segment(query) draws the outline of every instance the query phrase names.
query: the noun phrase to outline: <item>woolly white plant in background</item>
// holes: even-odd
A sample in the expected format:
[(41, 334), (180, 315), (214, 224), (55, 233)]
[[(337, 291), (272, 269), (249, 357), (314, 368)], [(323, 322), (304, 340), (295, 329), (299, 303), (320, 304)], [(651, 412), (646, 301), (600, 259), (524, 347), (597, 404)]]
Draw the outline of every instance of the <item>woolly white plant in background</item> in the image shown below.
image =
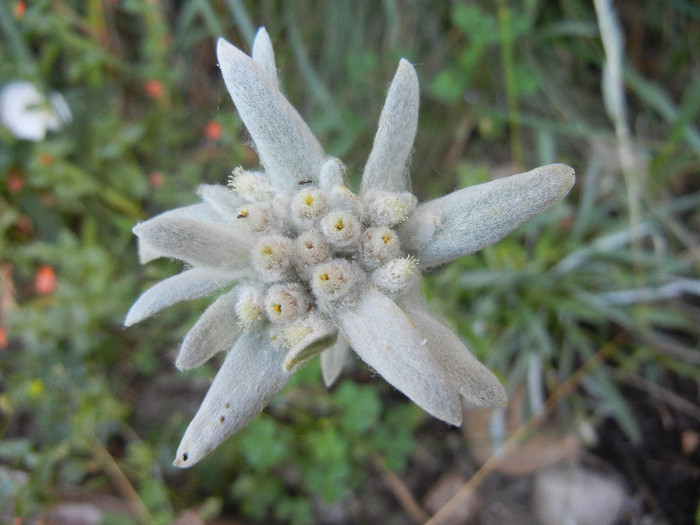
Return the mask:
[(128, 313), (125, 324), (132, 325), (177, 302), (222, 292), (185, 336), (175, 365), (184, 371), (199, 366), (222, 350), (228, 354), (177, 450), (175, 465), (186, 468), (198, 462), (228, 437), (251, 421), (286, 384), (294, 370), (319, 353), (324, 382), (330, 386), (336, 379), (350, 350), (426, 411), (451, 425), (461, 425), (463, 405), (481, 407), (503, 406), (506, 402), (505, 390), (493, 374), (476, 359), (454, 333), (426, 309), (419, 290), (421, 270), (440, 265), (494, 243), (528, 219), (545, 210), (566, 195), (574, 183), (573, 169), (557, 164), (469, 188), (420, 205), (410, 191), (408, 164), (417, 127), (419, 96), (417, 74), (410, 63), (402, 59), (391, 84), (357, 195), (345, 186), (341, 161), (328, 157), (306, 124), (280, 91), (271, 41), (263, 28), (256, 35), (251, 58), (221, 38), (218, 43), (218, 59), (228, 91), (255, 144), (263, 171), (234, 170), (228, 186), (205, 185), (198, 188), (202, 202), (165, 213), (135, 226), (142, 263), (163, 255), (184, 261), (188, 269), (153, 286), (139, 298)]
[(14, 82), (4, 86), (0, 92), (0, 122), (17, 138), (37, 142), (44, 140), (47, 131), (57, 131), (72, 120), (72, 114), (63, 96), (57, 92), (50, 93), (47, 99), (31, 82)]

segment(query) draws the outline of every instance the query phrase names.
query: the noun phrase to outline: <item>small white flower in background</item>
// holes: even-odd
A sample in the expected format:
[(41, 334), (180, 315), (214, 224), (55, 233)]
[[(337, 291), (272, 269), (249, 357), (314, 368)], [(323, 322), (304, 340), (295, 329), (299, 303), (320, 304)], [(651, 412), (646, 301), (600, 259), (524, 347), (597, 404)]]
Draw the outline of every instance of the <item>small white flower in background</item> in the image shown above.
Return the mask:
[(187, 468), (202, 459), (224, 440), (251, 421), (285, 385), (293, 372), (308, 359), (320, 353), (323, 381), (329, 386), (337, 379), (350, 348), (394, 386), (432, 415), (454, 426), (462, 423), (462, 405), (482, 407), (505, 405), (507, 394), (497, 378), (472, 355), (458, 337), (427, 310), (419, 290), (421, 270), (439, 265), (492, 244), (531, 217), (543, 211), (565, 196), (574, 183), (574, 170), (559, 163), (455, 192), (420, 205), (410, 191), (408, 164), (417, 127), (419, 94), (416, 72), (409, 62), (402, 59), (388, 92), (358, 195), (345, 186), (341, 161), (328, 157), (306, 124), (280, 92), (271, 41), (264, 29), (259, 29), (251, 58), (221, 38), (218, 43), (218, 59), (228, 90), (256, 146), (263, 171), (234, 170), (228, 187), (205, 184), (198, 190), (203, 202), (164, 213), (135, 227), (142, 263), (164, 255), (184, 261), (189, 268), (147, 290), (130, 309), (124, 324), (130, 326), (172, 304), (223, 291), (184, 338), (175, 366), (184, 370), (200, 366), (219, 351), (229, 351), (197, 414), (187, 429), (178, 450), (175, 465)]
[(57, 92), (50, 93), (47, 99), (31, 82), (14, 82), (4, 86), (0, 94), (0, 122), (17, 138), (37, 142), (44, 140), (47, 130), (56, 131), (72, 120), (71, 111), (62, 95)]

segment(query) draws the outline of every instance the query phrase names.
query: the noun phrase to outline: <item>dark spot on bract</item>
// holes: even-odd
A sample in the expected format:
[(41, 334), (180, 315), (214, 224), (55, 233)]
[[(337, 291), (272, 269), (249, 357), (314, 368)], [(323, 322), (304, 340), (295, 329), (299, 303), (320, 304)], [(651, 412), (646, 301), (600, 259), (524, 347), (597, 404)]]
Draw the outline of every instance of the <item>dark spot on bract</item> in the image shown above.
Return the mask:
[(183, 461), (187, 461), (188, 459), (188, 453), (186, 452), (184, 453), (183, 453), (182, 457)]
[(226, 403), (225, 406), (226, 409), (229, 409), (230, 407), (230, 403)]
[(225, 417), (224, 416), (220, 416), (219, 421), (221, 423), (223, 423), (225, 421)]

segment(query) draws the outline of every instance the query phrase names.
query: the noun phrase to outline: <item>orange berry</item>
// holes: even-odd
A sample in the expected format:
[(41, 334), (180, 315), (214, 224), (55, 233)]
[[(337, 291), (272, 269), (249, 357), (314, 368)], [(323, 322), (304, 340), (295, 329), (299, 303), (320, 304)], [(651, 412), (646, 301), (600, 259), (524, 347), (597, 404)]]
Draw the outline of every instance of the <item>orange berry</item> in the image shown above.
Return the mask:
[(210, 121), (205, 124), (203, 130), (204, 137), (212, 141), (219, 141), (222, 135), (222, 126), (218, 122), (214, 121)]
[(19, 176), (15, 171), (10, 172), (6, 185), (9, 192), (16, 192), (21, 190), (24, 186), (25, 182), (23, 178)]
[(164, 87), (161, 81), (155, 80), (148, 80), (144, 86), (146, 93), (150, 98), (157, 99), (163, 96), (164, 91)]
[(25, 1), (21, 0), (14, 5), (14, 15), (19, 18), (19, 17), (23, 16), (26, 11), (27, 6)]
[(158, 188), (162, 186), (164, 182), (164, 175), (159, 171), (154, 171), (149, 174), (149, 181), (150, 185), (154, 188)]
[(34, 282), (34, 292), (40, 295), (48, 295), (52, 293), (56, 287), (57, 281), (53, 268), (47, 264), (40, 267), (35, 275)]

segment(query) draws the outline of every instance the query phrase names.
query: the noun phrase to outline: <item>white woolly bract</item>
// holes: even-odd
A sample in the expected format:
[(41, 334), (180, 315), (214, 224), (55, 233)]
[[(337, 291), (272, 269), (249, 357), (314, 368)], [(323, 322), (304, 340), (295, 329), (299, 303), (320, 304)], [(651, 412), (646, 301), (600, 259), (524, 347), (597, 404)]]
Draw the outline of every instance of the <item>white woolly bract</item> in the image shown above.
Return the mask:
[(243, 202), (242, 198), (228, 188), (220, 185), (202, 185), (198, 187), (197, 193), (202, 199), (206, 203), (216, 212), (223, 217), (233, 214), (236, 210)]
[(407, 309), (406, 314), (423, 336), (427, 347), (436, 360), (441, 363), (452, 384), (465, 400), (467, 405), (473, 407), (492, 407), (505, 406), (507, 402), (506, 392), (495, 375), (476, 359), (453, 331), (449, 329), (428, 312), (417, 309)]
[(470, 187), (419, 205), (411, 216), (399, 227), (403, 248), (416, 256), (424, 267), (437, 266), (461, 256), (470, 254), (498, 241), (528, 219), (546, 210), (565, 196), (574, 184), (574, 170), (562, 164), (554, 164), (534, 169), (529, 172)]
[(283, 368), (284, 354), (273, 348), (267, 339), (257, 332), (249, 332), (243, 334), (228, 353), (197, 413), (188, 427), (178, 448), (174, 465), (180, 467), (188, 467), (198, 462), (207, 455), (224, 440), (251, 421), (286, 384), (290, 376)]
[(199, 319), (186, 335), (181, 346), (175, 365), (181, 370), (187, 370), (201, 366), (218, 352), (229, 349), (235, 342), (243, 329), (239, 323), (231, 322), (231, 312), (234, 311), (237, 299), (237, 291), (233, 290), (222, 295), (208, 307)]
[(183, 301), (191, 300), (208, 295), (232, 283), (235, 279), (231, 276), (199, 268), (192, 268), (162, 281), (145, 291), (132, 306), (128, 313), (124, 322), (125, 326), (131, 326), (167, 307)]
[(257, 64), (261, 66), (262, 70), (268, 75), (275, 85), (278, 85), (279, 81), (278, 80), (272, 43), (265, 28), (261, 27), (258, 31), (254, 40), (251, 57)]
[(373, 190), (382, 190), (392, 192), (410, 191), (410, 179), (408, 169), (408, 164), (417, 128), (419, 99), (418, 78), (412, 65), (406, 59), (402, 59), (388, 91), (386, 100), (380, 116), (379, 122), (372, 149), (364, 169), (361, 188), (361, 195)]
[(344, 184), (343, 179), (344, 166), (340, 160), (336, 158), (329, 158), (323, 165), (321, 169), (319, 184), (320, 189), (327, 192), (335, 186)]
[(316, 182), (326, 154), (303, 120), (278, 89), (276, 83), (264, 69), (241, 51), (224, 40), (219, 38), (217, 48), (217, 55), (226, 86), (241, 117), (251, 135), (261, 161), (273, 185), (278, 192), (289, 192), (302, 180), (310, 179)]
[(235, 275), (243, 275), (249, 267), (249, 252), (253, 239), (222, 225), (180, 217), (160, 216), (135, 226), (133, 232), (159, 253), (179, 259), (194, 266), (229, 272)]
[(283, 366), (287, 371), (292, 370), (308, 359), (325, 350), (335, 343), (338, 333), (337, 328), (318, 314), (312, 313), (307, 316), (289, 325), (285, 330), (284, 334), (287, 345), (291, 347), (285, 357)]
[(322, 352), (320, 357), (321, 365), (322, 377), (325, 385), (330, 388), (335, 382), (341, 374), (344, 365), (350, 353), (350, 347), (347, 341), (343, 335), (339, 334), (333, 346)]
[(432, 415), (452, 425), (460, 425), (462, 420), (462, 409), (457, 392), (443, 366), (423, 343), (425, 337), (416, 329), (403, 311), (390, 299), (372, 287), (368, 288), (354, 306), (343, 313), (339, 320), (342, 332), (355, 352), (391, 384)]

